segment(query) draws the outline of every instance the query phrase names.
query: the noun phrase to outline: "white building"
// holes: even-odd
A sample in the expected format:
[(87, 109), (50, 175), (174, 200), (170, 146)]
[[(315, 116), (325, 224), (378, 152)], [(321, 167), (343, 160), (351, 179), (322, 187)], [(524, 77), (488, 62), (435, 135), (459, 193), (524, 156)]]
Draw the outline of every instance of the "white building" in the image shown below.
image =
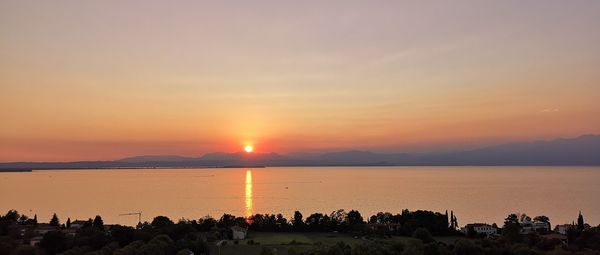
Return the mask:
[(87, 224), (89, 224), (89, 221), (80, 220), (76, 220), (72, 222), (71, 221), (70, 228), (76, 229), (80, 229), (82, 228)]
[(233, 226), (232, 228), (231, 226), (232, 234), (232, 239), (235, 240), (241, 240), (245, 239), (247, 232), (247, 230), (248, 229), (237, 226)]
[(497, 233), (497, 229), (491, 225), (483, 223), (475, 223), (471, 224), (468, 224), (460, 230), (460, 231), (466, 235), (471, 231), (477, 234), (478, 235), (483, 234), (487, 236), (494, 235), (498, 234)]
[(563, 224), (561, 225), (556, 225), (555, 229), (554, 227), (554, 232), (561, 233), (559, 234), (566, 235), (569, 230), (575, 228), (574, 225), (570, 224)]
[(524, 234), (537, 233), (541, 232), (543, 233), (548, 232), (550, 231), (550, 227), (548, 223), (539, 221), (537, 221), (526, 220), (521, 223), (521, 233)]

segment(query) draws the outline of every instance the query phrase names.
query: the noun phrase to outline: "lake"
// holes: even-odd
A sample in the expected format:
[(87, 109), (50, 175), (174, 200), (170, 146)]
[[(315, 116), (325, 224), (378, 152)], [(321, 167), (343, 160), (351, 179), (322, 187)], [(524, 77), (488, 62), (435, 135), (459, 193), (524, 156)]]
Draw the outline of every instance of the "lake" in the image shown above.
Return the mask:
[(297, 209), (306, 217), (313, 212), (329, 213), (338, 209), (358, 209), (365, 219), (379, 211), (398, 213), (405, 208), (412, 210), (423, 209), (437, 211), (454, 210), (460, 225), (473, 222), (502, 223), (504, 218), (511, 212), (526, 213), (531, 216), (544, 215), (549, 217), (553, 225), (573, 222), (581, 210), (587, 222), (593, 225), (600, 224), (600, 167), (270, 167), (251, 169), (119, 169), (97, 170), (54, 170), (12, 173), (0, 173), (0, 210), (3, 214), (10, 209), (15, 209), (32, 217), (36, 213), (40, 221), (48, 222), (53, 212), (57, 213), (61, 221), (92, 218), (99, 213), (105, 222), (132, 225), (137, 224), (137, 216), (118, 216), (123, 213), (142, 212), (142, 221), (151, 219), (158, 215), (165, 215), (176, 221), (181, 218), (196, 219), (208, 215), (218, 218), (225, 212), (240, 216), (245, 216), (257, 213), (284, 213), (288, 218)]

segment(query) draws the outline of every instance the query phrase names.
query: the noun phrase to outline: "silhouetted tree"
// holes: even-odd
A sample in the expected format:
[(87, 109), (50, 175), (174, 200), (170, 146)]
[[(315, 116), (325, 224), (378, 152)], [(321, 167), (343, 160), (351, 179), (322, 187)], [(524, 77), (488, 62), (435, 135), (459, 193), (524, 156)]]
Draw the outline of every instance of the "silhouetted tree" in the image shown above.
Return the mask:
[(54, 213), (49, 223), (49, 225), (58, 227), (59, 225), (60, 227), (60, 222), (58, 217), (57, 217), (56, 213)]
[(35, 214), (33, 220), (34, 225), (37, 225), (38, 221), (37, 218), (37, 214)]
[(312, 214), (306, 218), (306, 224), (309, 231), (325, 231), (326, 228), (324, 220), (324, 215), (321, 213), (314, 213)]
[(450, 228), (451, 230), (455, 230), (459, 228), (457, 219), (453, 212), (453, 210), (451, 210), (450, 221)]
[(66, 248), (66, 237), (62, 232), (58, 231), (50, 231), (45, 234), (39, 244), (41, 249), (43, 250), (48, 254), (56, 254), (65, 250)]
[(19, 218), (17, 222), (20, 224), (24, 225), (25, 223), (26, 225), (29, 219), (29, 217), (23, 214), (19, 217)]
[(346, 222), (347, 218), (347, 213), (344, 209), (340, 209), (336, 211), (334, 211), (329, 215), (330, 221), (329, 225), (331, 230), (343, 230), (343, 226)]
[(507, 224), (509, 225), (505, 225), (502, 229), (502, 235), (505, 239), (506, 240), (511, 243), (515, 243), (521, 241), (522, 238), (520, 233), (520, 229), (519, 225), (513, 224)]
[(110, 228), (110, 235), (114, 241), (118, 242), (121, 247), (122, 247), (130, 243), (134, 240), (134, 229), (131, 227), (117, 225)]
[(100, 230), (104, 230), (103, 220), (102, 220), (101, 216), (97, 215), (96, 215), (93, 221), (92, 225), (93, 227), (98, 229)]
[(580, 210), (579, 213), (577, 221), (577, 229), (580, 230), (584, 230), (585, 226), (584, 223), (584, 219), (582, 214)]
[(519, 215), (519, 219), (521, 223), (522, 222), (531, 221), (531, 216), (530, 218), (527, 214), (523, 213)]
[(370, 217), (369, 223), (378, 223), (382, 224), (399, 223), (400, 221), (400, 215), (397, 215), (395, 216), (388, 212), (378, 212), (377, 214)]
[(434, 241), (434, 240), (430, 232), (425, 228), (418, 228), (413, 232), (412, 237), (420, 240), (424, 242), (422, 243), (430, 243)]
[(513, 213), (514, 214), (509, 214), (505, 219), (504, 223), (505, 225), (510, 224), (520, 225), (518, 216), (517, 215)]
[(448, 211), (446, 210), (444, 215), (445, 217), (447, 227), (450, 228), (450, 220), (449, 218)]
[(225, 228), (227, 229), (235, 225), (235, 219), (236, 217), (230, 214), (223, 214), (223, 215), (219, 220), (217, 225), (221, 228)]
[(518, 215), (513, 213), (514, 214), (509, 214), (505, 219), (503, 228), (502, 229), (502, 234), (505, 239), (511, 243), (515, 243), (520, 241), (521, 240), (521, 236), (520, 231), (521, 229), (520, 224), (519, 217)]
[(95, 250), (95, 249), (99, 249), (106, 245), (109, 239), (105, 232), (95, 227), (84, 227), (78, 232), (77, 237), (75, 241), (77, 242), (79, 246), (88, 246)]
[(281, 215), (276, 216), (273, 214), (257, 214), (250, 217), (251, 222), (250, 229), (260, 231), (283, 231), (288, 229), (287, 220)]
[(293, 226), (296, 231), (303, 231), (304, 229), (304, 225), (303, 216), (299, 211), (295, 211), (293, 216), (292, 223)]
[(534, 221), (536, 221), (543, 222), (547, 224), (547, 229), (550, 230), (551, 228), (551, 224), (549, 218), (549, 217), (542, 215), (534, 217)]
[(236, 217), (234, 220), (234, 225), (242, 227), (246, 227), (248, 226), (248, 222), (247, 222), (246, 218), (242, 217)]
[(151, 223), (151, 226), (155, 228), (159, 228), (169, 226), (174, 224), (168, 217), (164, 216), (156, 216)]
[(276, 215), (276, 220), (275, 220), (277, 227), (280, 231), (287, 231), (289, 228), (289, 226), (286, 218), (280, 213)]
[(70, 217), (69, 217), (66, 222), (66, 228), (70, 228), (71, 226), (71, 222)]
[(455, 214), (453, 218), (455, 229), (458, 229), (459, 228), (459, 224), (456, 216)]
[(157, 235), (148, 242), (137, 249), (136, 250), (135, 254), (175, 254), (176, 250), (175, 244), (173, 240), (167, 235)]
[(82, 229), (83, 228), (92, 228), (93, 226), (93, 219), (89, 218), (88, 219), (88, 220), (84, 222)]
[(215, 227), (217, 223), (217, 221), (213, 218), (209, 216), (206, 216), (206, 217), (199, 219), (198, 224), (199, 230), (202, 231), (208, 231)]
[(364, 220), (360, 213), (361, 212), (359, 212), (355, 210), (350, 210), (347, 215), (348, 223), (350, 225), (364, 224)]
[(15, 210), (10, 210), (5, 214), (4, 218), (5, 220), (13, 222), (17, 222), (20, 217), (20, 214)]

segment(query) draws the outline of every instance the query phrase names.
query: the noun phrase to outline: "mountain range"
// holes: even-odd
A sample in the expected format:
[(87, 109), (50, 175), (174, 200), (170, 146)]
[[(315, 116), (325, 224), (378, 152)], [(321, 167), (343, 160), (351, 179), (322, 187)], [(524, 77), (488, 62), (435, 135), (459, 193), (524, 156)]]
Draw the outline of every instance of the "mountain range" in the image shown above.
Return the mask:
[(600, 165), (600, 135), (584, 135), (575, 138), (505, 144), (464, 151), (440, 153), (380, 153), (356, 150), (322, 153), (284, 155), (275, 153), (246, 153), (242, 152), (230, 153), (209, 153), (199, 157), (187, 157), (172, 155), (148, 155), (131, 157), (110, 161), (45, 162), (16, 162), (0, 163), (0, 169), (70, 169), (103, 168), (146, 168), (179, 167), (224, 167), (275, 166), (428, 166), (488, 165), (492, 166), (517, 165)]

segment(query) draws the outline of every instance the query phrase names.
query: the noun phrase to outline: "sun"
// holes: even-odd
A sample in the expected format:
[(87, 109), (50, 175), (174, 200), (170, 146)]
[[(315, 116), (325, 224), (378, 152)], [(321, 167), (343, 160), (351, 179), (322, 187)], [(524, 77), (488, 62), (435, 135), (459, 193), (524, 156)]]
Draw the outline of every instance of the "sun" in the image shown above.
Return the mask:
[(253, 146), (249, 145), (247, 145), (244, 147), (244, 151), (247, 153), (249, 153), (253, 152), (254, 149)]

